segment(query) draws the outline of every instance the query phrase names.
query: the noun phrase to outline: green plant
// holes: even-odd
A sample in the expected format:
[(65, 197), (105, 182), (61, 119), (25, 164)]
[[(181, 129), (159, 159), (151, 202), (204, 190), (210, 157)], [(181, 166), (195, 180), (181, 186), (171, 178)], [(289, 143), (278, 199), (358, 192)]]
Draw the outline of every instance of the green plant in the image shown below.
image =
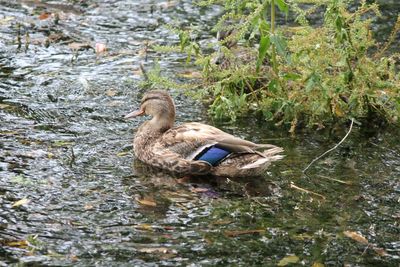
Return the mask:
[[(202, 69), (203, 80), (194, 93), (210, 101), (210, 113), (217, 118), (229, 118), (233, 120), (249, 114), (260, 114), (264, 119), (290, 125), (290, 132), (300, 125), (317, 126), (322, 127), (327, 124), (346, 121), (350, 118), (363, 119), (373, 115), (388, 123), (397, 123), (400, 112), (400, 77), (396, 69), (400, 55), (384, 55), (400, 28), (400, 17), (385, 47), (379, 48), (371, 31), (372, 18), (380, 15), (377, 4), (368, 4), (364, 1), (351, 13), (348, 8), (348, 1), (342, 0), (327, 1), (315, 0), (309, 9), (301, 9), (299, 0), (266, 0), (262, 1), (250, 0), (223, 1), (211, 0), (198, 2), (201, 7), (219, 3), (224, 6), (225, 13), (212, 30), (231, 32), (219, 41), (219, 49), (213, 53), (206, 53), (210, 47), (201, 48), (191, 37), (194, 31), (175, 30), (179, 37), (179, 51), (187, 54), (187, 64), (193, 63)], [(282, 14), (287, 14), (289, 10), (295, 12), (298, 25), (282, 26), (276, 27), (276, 9)], [(322, 26), (311, 26), (306, 17), (319, 8), (325, 10)], [(216, 64), (216, 58), (223, 63)]]

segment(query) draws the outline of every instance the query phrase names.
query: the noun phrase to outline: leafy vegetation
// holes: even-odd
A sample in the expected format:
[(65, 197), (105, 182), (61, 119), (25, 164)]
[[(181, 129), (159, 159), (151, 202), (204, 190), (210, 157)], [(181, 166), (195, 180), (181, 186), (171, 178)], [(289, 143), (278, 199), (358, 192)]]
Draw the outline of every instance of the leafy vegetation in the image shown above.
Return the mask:
[[(217, 118), (229, 118), (234, 121), (237, 117), (253, 114), (280, 124), (284, 123), (290, 125), (290, 131), (301, 125), (324, 127), (326, 124), (346, 121), (350, 118), (362, 119), (374, 117), (390, 123), (398, 123), (400, 111), (400, 78), (397, 69), (400, 56), (397, 52), (388, 56), (387, 52), (400, 28), (400, 16), (386, 44), (379, 46), (371, 31), (371, 23), (380, 13), (377, 5), (362, 1), (354, 11), (349, 11), (348, 1), (342, 0), (326, 1), (322, 0), (314, 1), (312, 5), (301, 5), (299, 0), (291, 0), (286, 3), (282, 0), (267, 0), (263, 1), (251, 0), (227, 1), (210, 0), (198, 2), (200, 6), (206, 7), (217, 4), (223, 5), (225, 13), (218, 21), (213, 29), (219, 35), (218, 50), (210, 54), (211, 45), (203, 48), (195, 39), (195, 30), (173, 30), (179, 37), (179, 45), (167, 47), (154, 47), (159, 51), (179, 51), (187, 55), (187, 63), (193, 63), (202, 69), (202, 82), (194, 93), (205, 99), (210, 99), (210, 113)], [(287, 16), (290, 9), (295, 15), (296, 26), (276, 25), (276, 12)], [(311, 26), (307, 18), (318, 11), (324, 10), (323, 23), (319, 26)]]

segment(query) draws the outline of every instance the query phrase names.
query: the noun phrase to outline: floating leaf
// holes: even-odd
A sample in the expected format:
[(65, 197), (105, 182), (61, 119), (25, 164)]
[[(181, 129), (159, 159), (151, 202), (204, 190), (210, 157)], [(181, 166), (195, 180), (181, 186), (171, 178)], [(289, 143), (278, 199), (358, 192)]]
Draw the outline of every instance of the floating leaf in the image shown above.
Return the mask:
[(179, 78), (180, 77), (191, 79), (199, 79), (203, 77), (201, 72), (195, 71), (185, 71), (178, 74)]
[(40, 20), (44, 20), (48, 19), (51, 15), (51, 13), (47, 13), (45, 12), (41, 14), (40, 13), (39, 18)]
[(71, 42), (73, 43), (68, 44), (68, 47), (73, 50), (80, 50), (89, 49), (93, 47), (86, 43)]
[(30, 200), (26, 198), (24, 198), (22, 199), (17, 201), (12, 204), (12, 208), (21, 206), (22, 205), (26, 204), (30, 202)]
[(1, 18), (0, 21), (0, 25), (3, 25), (8, 23), (16, 19), (14, 18), (16, 17), (3, 17), (5, 18)]
[(161, 9), (166, 9), (174, 7), (178, 4), (178, 1), (163, 1), (165, 2), (161, 2), (156, 5)]
[(136, 225), (135, 228), (136, 229), (140, 230), (153, 231), (154, 229), (152, 225), (148, 224), (138, 224), (140, 225)]
[(95, 207), (94, 206), (90, 204), (86, 204), (84, 207), (85, 210), (91, 210)]
[(143, 199), (139, 199), (137, 200), (139, 204), (140, 203), (142, 205), (148, 206), (155, 207), (157, 206), (156, 202), (150, 199), (146, 199), (147, 198)]
[(0, 104), (0, 109), (6, 109), (11, 107), (11, 105), (5, 104)]
[(70, 146), (74, 144), (74, 142), (69, 141), (57, 140), (55, 142), (54, 140), (53, 146), (58, 147), (65, 147)]
[(96, 53), (98, 54), (103, 53), (107, 51), (107, 48), (105, 44), (101, 43), (96, 43), (95, 48)]
[(219, 220), (214, 222), (210, 223), (213, 225), (227, 225), (232, 223), (232, 220)]
[(253, 234), (264, 234), (265, 232), (265, 230), (261, 230), (255, 229), (257, 230), (236, 230), (228, 231), (230, 230), (224, 231), (224, 235), (228, 237), (235, 237), (240, 235)]
[(195, 193), (202, 193), (207, 192), (211, 189), (205, 188), (198, 187), (194, 188), (191, 188), (191, 191)]
[(11, 178), (11, 182), (14, 183), (22, 185), (34, 185), (34, 183), (31, 179), (20, 174), (16, 176)]
[(384, 250), (386, 249), (375, 247), (372, 249), (380, 256), (388, 256), (388, 253)]
[(356, 233), (358, 232), (350, 231), (343, 231), (344, 235), (362, 244), (367, 245), (368, 245), (369, 242), (368, 241), (365, 237), (360, 234)]
[(78, 256), (73, 254), (69, 256), (69, 259), (73, 262), (79, 261), (77, 260), (80, 258), (76, 257)]
[(288, 264), (297, 263), (299, 261), (299, 257), (298, 257), (295, 255), (290, 255), (288, 256), (287, 256), (280, 260), (278, 264), (276, 265), (279, 266), (287, 266)]
[(110, 89), (106, 91), (106, 95), (112, 97), (116, 95), (117, 93), (117, 91), (115, 90)]
[(150, 248), (141, 248), (138, 250), (139, 252), (152, 254), (153, 253), (161, 253), (166, 254), (168, 253), (177, 254), (177, 251), (172, 249), (170, 249), (166, 247), (154, 247)]
[(0, 243), (5, 245), (5, 246), (21, 248), (23, 249), (28, 247), (29, 245), (28, 241), (26, 240), (6, 240), (8, 241), (3, 241)]

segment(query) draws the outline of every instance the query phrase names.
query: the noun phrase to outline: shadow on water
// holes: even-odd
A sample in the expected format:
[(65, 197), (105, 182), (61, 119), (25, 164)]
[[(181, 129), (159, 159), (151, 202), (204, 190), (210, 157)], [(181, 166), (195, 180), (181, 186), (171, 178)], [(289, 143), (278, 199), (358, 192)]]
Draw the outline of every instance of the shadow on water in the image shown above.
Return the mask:
[[(306, 176), (301, 171), (313, 159), (339, 142), (348, 130), (342, 128), (300, 133), (292, 137), (285, 131), (259, 121), (249, 120), (232, 125), (218, 124), (223, 130), (256, 142), (276, 144), (285, 148), (286, 158), (273, 166), (264, 178), (243, 180), (174, 177), (147, 167), (133, 159), (131, 140), (136, 128), (142, 121), (125, 122), (121, 117), (139, 103), (140, 61), (149, 68), (159, 55), (147, 47), (152, 43), (178, 42), (171, 36), (163, 24), (177, 22), (183, 27), (192, 24), (209, 25), (222, 11), (218, 8), (207, 10), (193, 7), (188, 1), (73, 1), (81, 6), (62, 3), (20, 0), (14, 2), (0, 1), (0, 181), (0, 265), (93, 265), (184, 266), (217, 265), (274, 265), (288, 261), (307, 266), (398, 266), (400, 259), (399, 222), (400, 180), (400, 156), (399, 129), (392, 129), (364, 131), (356, 127), (343, 145), (313, 165)], [(174, 91), (178, 112), (178, 122), (193, 121), (209, 122), (203, 107), (180, 92)], [(159, 60), (160, 65), (174, 76), (183, 71), (182, 58), (172, 55)], [(398, 9), (398, 3), (389, 1), (388, 14)], [(96, 53), (96, 43), (105, 45), (108, 50)], [(198, 38), (209, 39), (211, 34), (206, 32)]]

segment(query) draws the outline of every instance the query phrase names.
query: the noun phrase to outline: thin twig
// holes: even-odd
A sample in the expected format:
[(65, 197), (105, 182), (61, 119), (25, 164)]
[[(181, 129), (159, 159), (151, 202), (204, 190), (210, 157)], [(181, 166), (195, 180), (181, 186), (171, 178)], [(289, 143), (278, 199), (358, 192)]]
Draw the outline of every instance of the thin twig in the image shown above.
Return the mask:
[(295, 185), (292, 181), (290, 184), (290, 188), (296, 189), (302, 192), (303, 192), (317, 196), (325, 200), (326, 199), (325, 196), (322, 195), (318, 193), (305, 189)]
[(139, 64), (139, 66), (140, 68), (144, 77), (145, 81), (148, 81), (149, 79), (149, 78), (142, 62)]
[(347, 133), (339, 143), (338, 143), (332, 148), (328, 150), (316, 158), (311, 161), (311, 162), (303, 171), (304, 175), (307, 170), (308, 170), (310, 166), (330, 152), (334, 150), (341, 145), (348, 136), (350, 133), (353, 127), (354, 121), (354, 117), (353, 119), (352, 117), (351, 122), (349, 129)]
[(333, 178), (326, 176), (321, 175), (317, 175), (318, 177), (329, 180), (334, 181), (339, 183), (348, 185), (352, 185), (352, 183), (348, 181), (345, 181)]

